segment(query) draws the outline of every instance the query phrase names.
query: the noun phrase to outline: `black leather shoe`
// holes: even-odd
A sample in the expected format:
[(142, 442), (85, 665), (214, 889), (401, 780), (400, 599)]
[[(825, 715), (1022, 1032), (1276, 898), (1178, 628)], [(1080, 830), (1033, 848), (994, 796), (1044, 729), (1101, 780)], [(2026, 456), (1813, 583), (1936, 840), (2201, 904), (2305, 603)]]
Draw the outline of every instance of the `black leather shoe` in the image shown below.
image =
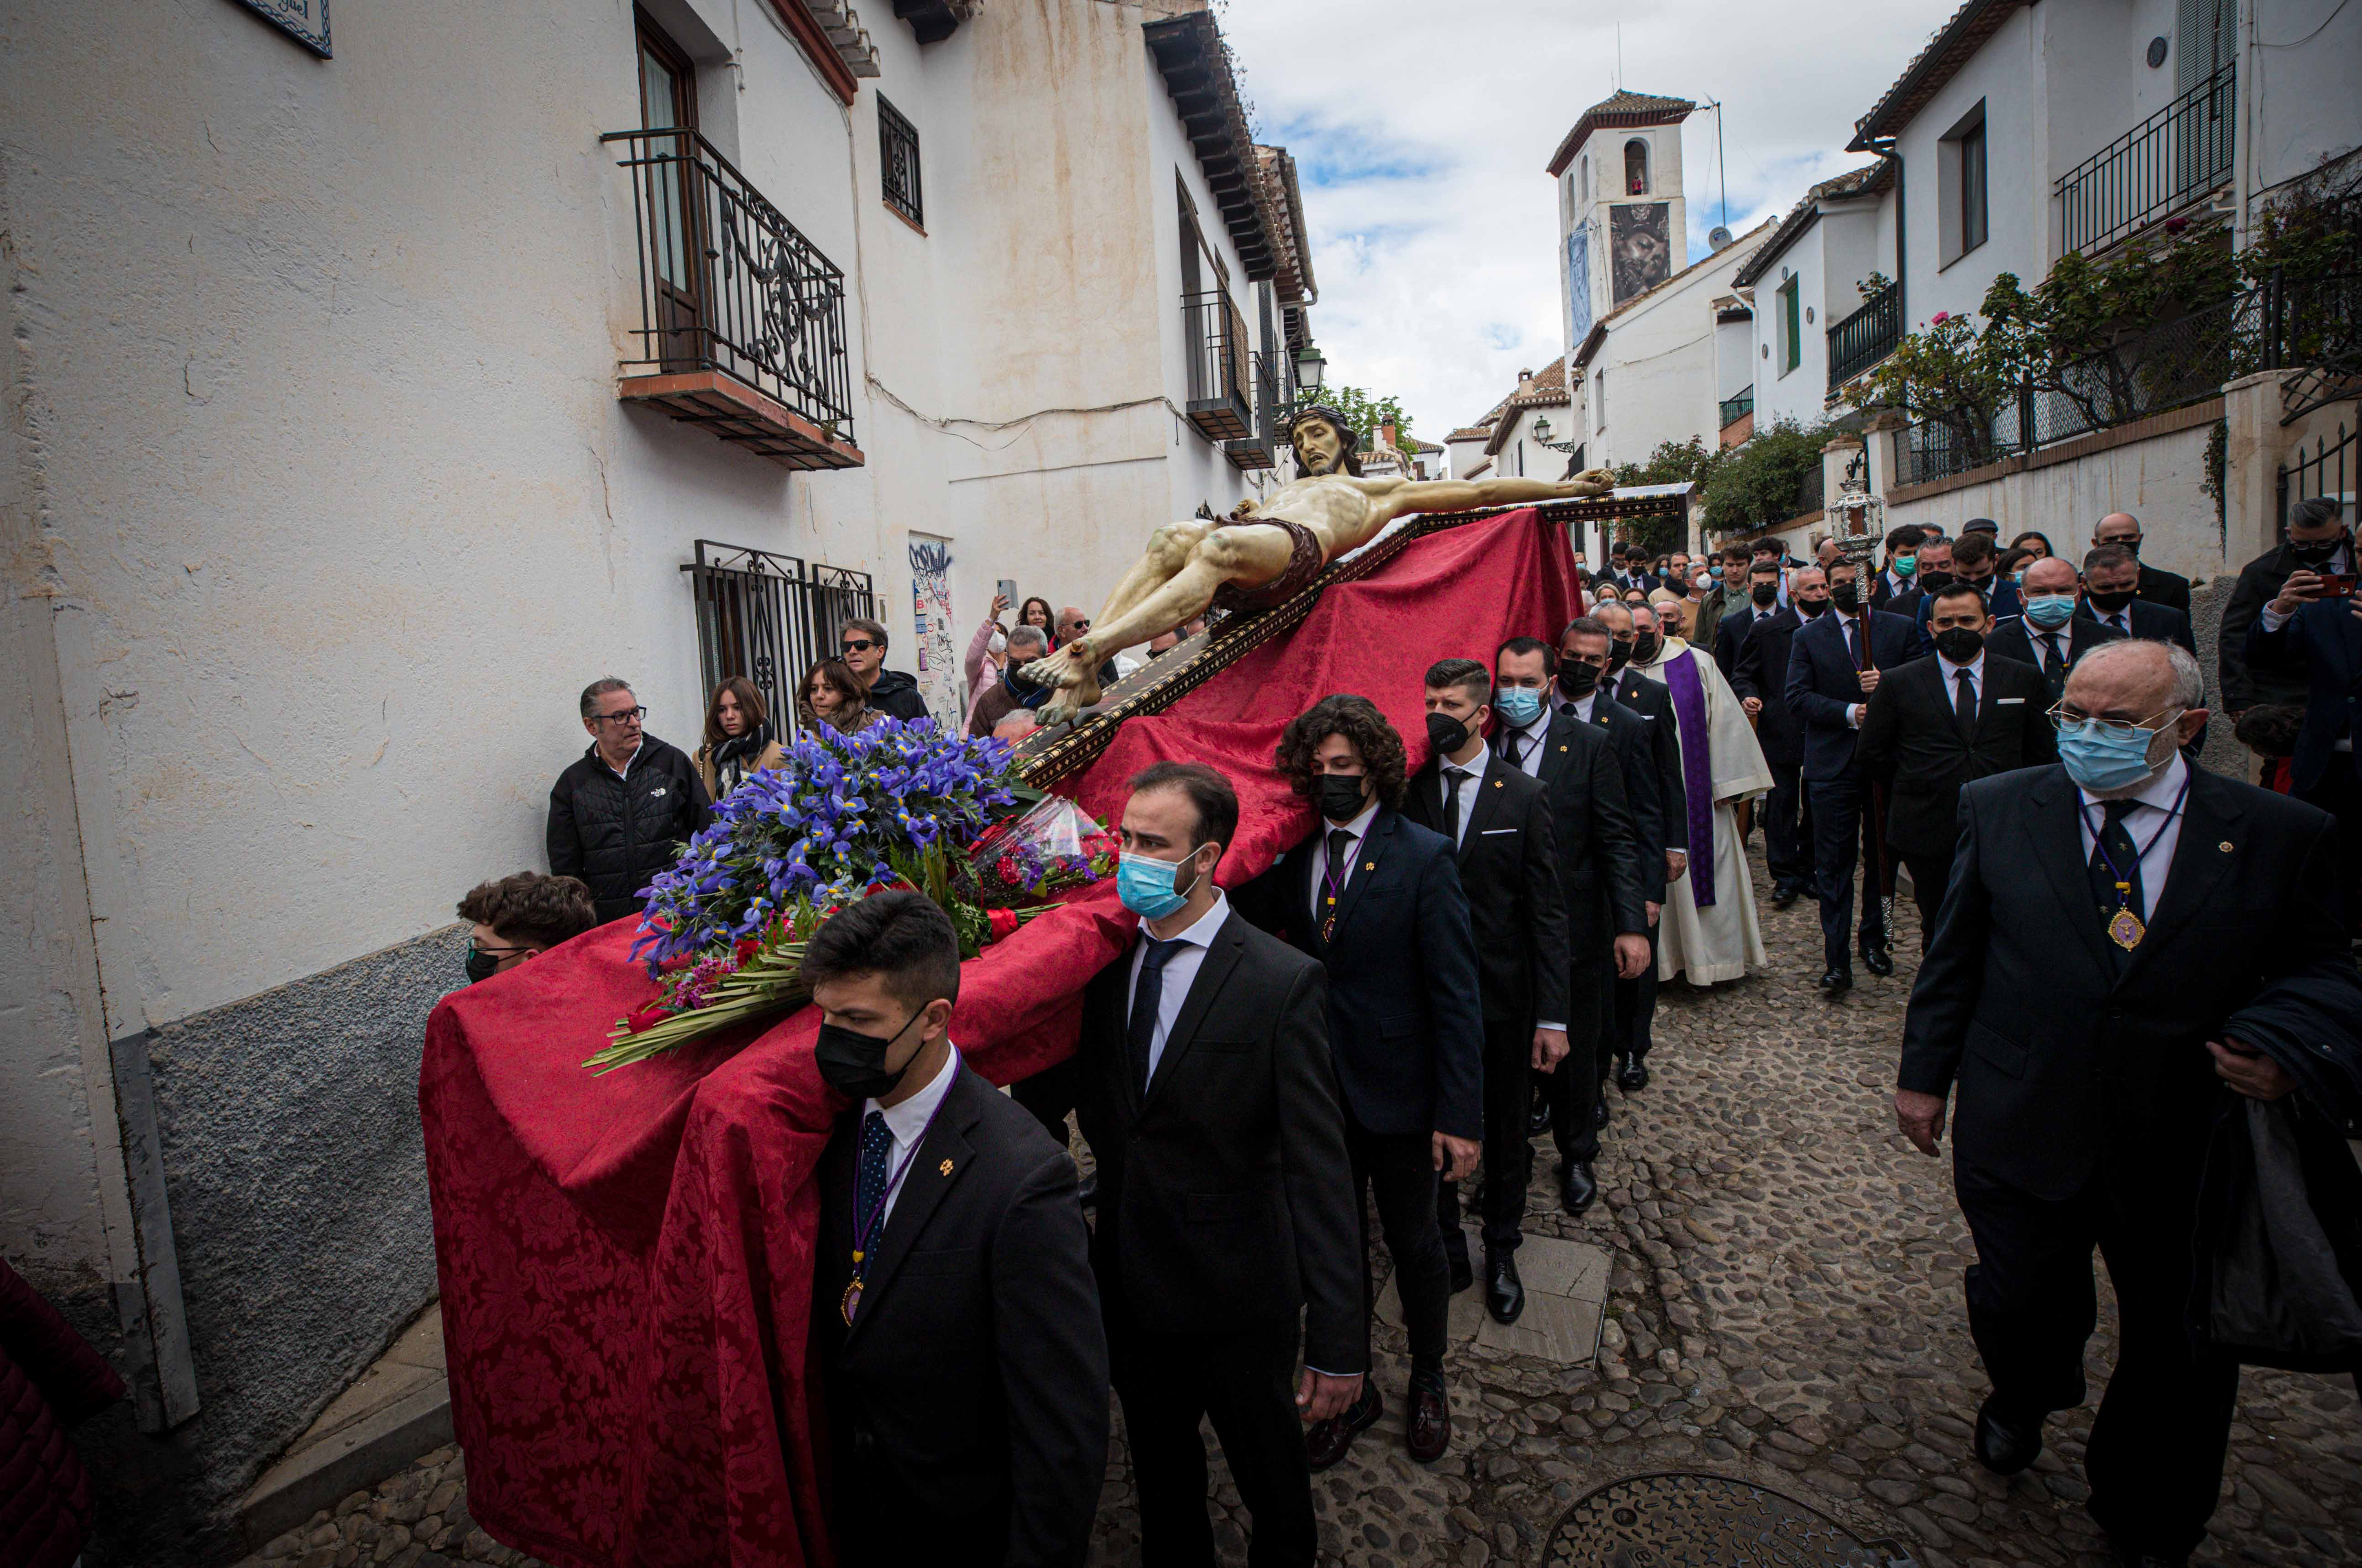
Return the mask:
[(1542, 1136), (1551, 1130), (1551, 1114), (1550, 1105), (1546, 1099), (1537, 1094), (1529, 1105), (1526, 1134), (1530, 1138)]
[(1598, 1191), (1589, 1161), (1570, 1161), (1561, 1175), (1561, 1196), (1565, 1213), (1578, 1215), (1585, 1211), (1596, 1201)]
[(1639, 1061), (1631, 1061), (1617, 1075), (1617, 1081), (1620, 1089), (1627, 1093), (1632, 1093), (1645, 1088), (1650, 1080), (1649, 1072), (1644, 1064)]
[(1408, 1393), (1409, 1410), (1407, 1417), (1407, 1448), (1413, 1461), (1429, 1463), (1442, 1456), (1450, 1444), (1451, 1424), (1448, 1397), (1440, 1375), (1414, 1373)]
[(1801, 889), (1792, 886), (1782, 885), (1775, 887), (1772, 900), (1772, 905), (1776, 910), (1784, 910), (1792, 906), (1801, 894)]
[(1830, 968), (1817, 981), (1817, 988), (1824, 993), (1834, 996), (1851, 988), (1854, 982), (1850, 970), (1844, 968)]
[(1609, 1108), (1604, 1094), (1595, 1099), (1592, 1120), (1594, 1130), (1604, 1130), (1608, 1126), (1610, 1118)]
[(1515, 1322), (1521, 1313), (1526, 1301), (1526, 1294), (1515, 1265), (1515, 1252), (1503, 1252), (1488, 1256), (1486, 1303), (1488, 1310), (1496, 1321), (1506, 1324)]
[(1882, 977), (1892, 976), (1894, 972), (1894, 965), (1888, 947), (1884, 943), (1872, 943), (1862, 945), (1862, 955), (1865, 966), (1875, 975)]
[(1308, 1458), (1310, 1470), (1317, 1472), (1333, 1467), (1345, 1458), (1355, 1436), (1375, 1423), (1382, 1414), (1382, 1401), (1372, 1380), (1365, 1377), (1361, 1396), (1343, 1415), (1314, 1423), (1307, 1431)]
[(1980, 1408), (1974, 1432), (1974, 1455), (1988, 1469), (2001, 1475), (2013, 1475), (2025, 1470), (2042, 1451), (2041, 1417), (2025, 1420), (2003, 1414), (1990, 1396)]
[(1098, 1187), (1098, 1174), (1095, 1170), (1080, 1178), (1077, 1190), (1078, 1203), (1083, 1209), (1095, 1210)]
[(1458, 1250), (1447, 1245), (1446, 1250), (1451, 1293), (1456, 1294), (1470, 1287), (1473, 1281), (1473, 1268), (1464, 1246)]

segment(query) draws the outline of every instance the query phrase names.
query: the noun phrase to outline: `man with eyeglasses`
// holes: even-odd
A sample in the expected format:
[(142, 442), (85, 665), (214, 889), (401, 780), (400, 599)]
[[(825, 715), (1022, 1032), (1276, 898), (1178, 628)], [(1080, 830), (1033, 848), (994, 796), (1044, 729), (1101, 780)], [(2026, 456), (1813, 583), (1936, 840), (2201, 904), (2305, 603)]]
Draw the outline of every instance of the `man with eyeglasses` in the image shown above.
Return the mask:
[(2084, 1349), (2097, 1320), (2092, 1251), (2103, 1256), (2118, 1303), (2118, 1354), (2083, 1455), (2092, 1512), (2123, 1563), (2186, 1562), (2216, 1504), (2239, 1374), (2233, 1355), (2195, 1342), (2187, 1325), (2209, 1135), (2230, 1107), (2281, 1099), (2297, 1085), (2283, 1058), (2312, 1070), (2269, 1016), (2290, 1007), (2329, 1021), (2362, 1014), (2362, 989), (2336, 910), (2332, 821), (2315, 807), (2191, 767), (2180, 751), (2208, 717), (2196, 658), (2172, 644), (2129, 638), (2092, 647), (2071, 670), (2055, 716), (2060, 763), (1967, 782), (1960, 791), (1958, 856), (1907, 1011), (1894, 1105), (1901, 1132), (1924, 1154), (1937, 1154), (1948, 1094), (1957, 1089), (1956, 1194), (1978, 1250), (1964, 1283), (1970, 1330), (1992, 1386), (1973, 1429), (1975, 1456), (1998, 1474), (2023, 1472), (2040, 1454), (2044, 1419), (2085, 1398)]
[(882, 668), (889, 640), (885, 626), (874, 619), (857, 618), (847, 622), (839, 635), (840, 657), (866, 690), (867, 707), (905, 722), (931, 716), (914, 679), (907, 673)]
[(579, 701), (582, 723), (593, 739), (584, 754), (563, 772), (551, 791), (546, 845), (553, 876), (578, 878), (589, 887), (601, 923), (637, 914), (642, 907), (636, 893), (676, 860), (680, 844), (707, 823), (711, 803), (693, 761), (687, 754), (643, 730), (646, 711), (624, 681), (607, 677), (586, 687)]

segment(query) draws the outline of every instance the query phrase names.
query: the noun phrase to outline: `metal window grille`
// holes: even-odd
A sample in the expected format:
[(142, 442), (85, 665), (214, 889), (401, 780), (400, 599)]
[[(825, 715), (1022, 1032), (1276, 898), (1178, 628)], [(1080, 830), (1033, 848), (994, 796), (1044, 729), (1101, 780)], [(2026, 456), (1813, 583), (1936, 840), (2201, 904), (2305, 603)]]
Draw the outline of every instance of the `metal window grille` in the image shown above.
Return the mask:
[(1729, 398), (1718, 401), (1719, 427), (1726, 429), (1753, 412), (1755, 400), (1752, 383)]
[(2075, 252), (2103, 247), (2152, 221), (2208, 195), (2229, 177), (2235, 140), (2235, 65), (2225, 65), (2059, 179), (2055, 192), (2061, 204), (2062, 248)]
[(1815, 461), (1801, 476), (1795, 515), (1803, 515), (1824, 509), (1826, 482), (1824, 468), (1820, 462)]
[(2350, 525), (2356, 521), (2355, 470), (2358, 441), (2362, 441), (2362, 428), (2350, 430), (2341, 423), (2334, 444), (2325, 436), (2316, 438), (2312, 454), (2307, 457), (2300, 447), (2296, 462), (2280, 464), (2276, 477), (2278, 534), (2285, 538), (2290, 509), (2295, 502), (2324, 495), (2339, 502), (2344, 520)]
[(876, 595), (868, 574), (822, 565), (809, 566), (800, 558), (707, 540), (698, 540), (693, 561), (679, 568), (689, 576), (694, 602), (702, 678), (708, 692), (730, 676), (745, 676), (763, 696), (776, 732), (783, 736), (800, 732), (794, 701), (802, 673), (820, 659), (836, 656), (841, 630), (850, 619), (877, 617)]
[(1217, 440), (1242, 438), (1252, 434), (1254, 411), (1249, 400), (1250, 377), (1249, 341), (1243, 319), (1226, 290), (1204, 290), (1184, 295), (1185, 341), (1189, 352), (1189, 414), (1203, 433)]
[(1866, 297), (1862, 306), (1827, 329), (1829, 390), (1833, 392), (1882, 361), (1899, 345), (1902, 326), (1897, 286), (1891, 283)]
[(718, 370), (781, 403), (834, 439), (854, 440), (843, 273), (703, 138), (684, 129), (650, 128), (606, 134), (601, 141), (626, 144), (619, 162), (632, 182), (642, 323), (629, 333), (637, 341), (638, 356), (623, 362), (627, 376)]
[(915, 226), (924, 226), (919, 135), (914, 126), (881, 95), (877, 99), (880, 142), (882, 195), (886, 204)]

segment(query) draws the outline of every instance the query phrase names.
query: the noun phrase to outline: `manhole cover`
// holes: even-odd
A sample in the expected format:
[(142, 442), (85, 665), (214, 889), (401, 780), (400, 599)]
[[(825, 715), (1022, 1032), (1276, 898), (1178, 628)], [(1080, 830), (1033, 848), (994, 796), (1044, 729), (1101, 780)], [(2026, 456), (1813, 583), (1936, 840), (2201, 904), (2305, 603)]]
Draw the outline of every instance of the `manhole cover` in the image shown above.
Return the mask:
[(1633, 1477), (1611, 1483), (1581, 1499), (1553, 1530), (1546, 1561), (1555, 1568), (1750, 1568), (1778, 1564), (1800, 1568), (1891, 1568), (1911, 1561), (1891, 1542), (1864, 1540), (1801, 1502), (1746, 1483), (1709, 1474), (1673, 1474)]

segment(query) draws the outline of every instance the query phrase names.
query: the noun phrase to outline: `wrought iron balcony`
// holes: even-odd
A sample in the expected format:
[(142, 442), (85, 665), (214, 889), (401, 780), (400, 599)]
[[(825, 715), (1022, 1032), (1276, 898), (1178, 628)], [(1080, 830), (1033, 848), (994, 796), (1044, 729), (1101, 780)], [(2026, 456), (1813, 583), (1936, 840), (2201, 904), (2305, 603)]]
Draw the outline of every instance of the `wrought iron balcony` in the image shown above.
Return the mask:
[(1755, 404), (1754, 389), (1751, 383), (1738, 393), (1718, 403), (1718, 427), (1727, 428), (1752, 414)]
[(1863, 305), (1827, 329), (1828, 390), (1834, 394), (1848, 382), (1875, 367), (1892, 353), (1901, 341), (1902, 326), (1897, 286), (1891, 283), (1866, 296)]
[(2086, 251), (2102, 248), (2154, 220), (2204, 198), (2230, 178), (2235, 144), (2235, 70), (2227, 64), (2167, 106), (2157, 112), (2058, 181), (2063, 250)]
[(719, 152), (694, 132), (674, 128), (646, 128), (607, 134), (601, 141), (624, 145), (620, 164), (632, 186), (641, 321), (631, 332), (638, 353), (620, 365), (619, 396), (657, 405), (674, 418), (703, 425), (718, 436), (795, 469), (841, 469), (866, 461), (854, 441), (843, 273)]
[(1283, 408), (1277, 370), (1271, 357), (1259, 350), (1252, 354), (1257, 417), (1255, 431), (1248, 436), (1223, 442), (1223, 451), (1234, 466), (1242, 470), (1256, 470), (1275, 468), (1276, 451), (1283, 437), (1278, 426)]
[(1243, 319), (1226, 291), (1215, 290), (1184, 295), (1184, 345), (1189, 356), (1187, 416), (1208, 438), (1220, 442), (1243, 438), (1253, 434), (1254, 412), (1249, 399), (1249, 342)]

